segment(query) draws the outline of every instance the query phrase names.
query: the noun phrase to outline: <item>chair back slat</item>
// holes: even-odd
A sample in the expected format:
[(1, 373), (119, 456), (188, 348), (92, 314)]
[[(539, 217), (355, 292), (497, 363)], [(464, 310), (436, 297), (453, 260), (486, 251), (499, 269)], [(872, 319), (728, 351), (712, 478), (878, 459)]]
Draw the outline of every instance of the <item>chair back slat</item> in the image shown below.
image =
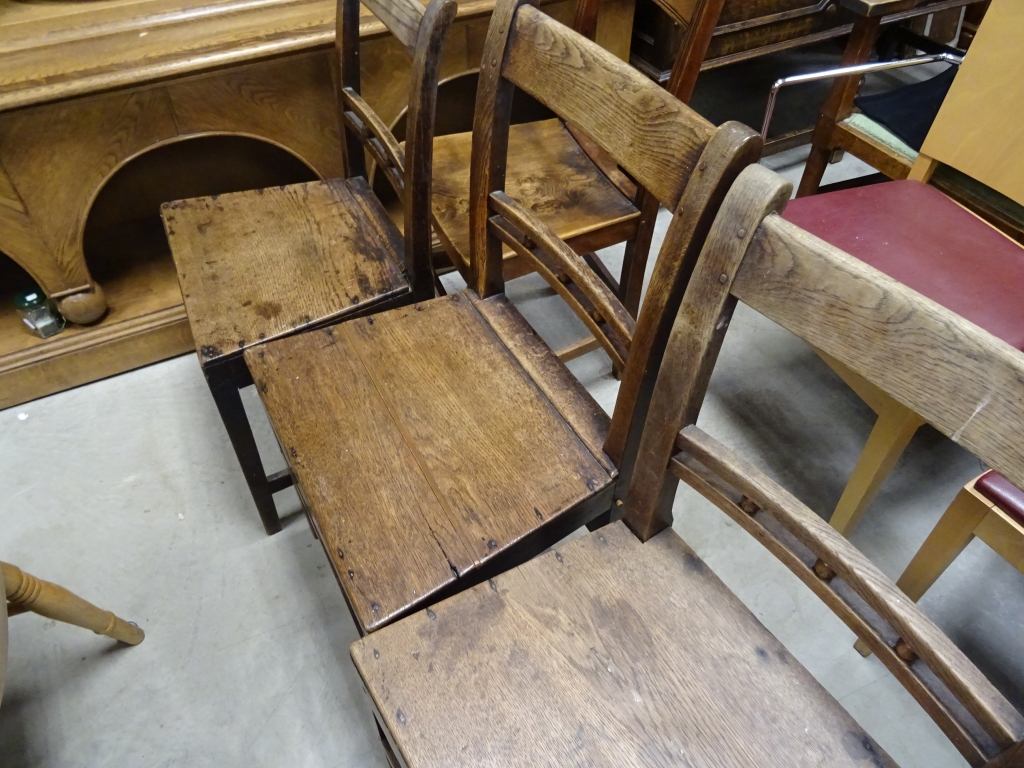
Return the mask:
[(625, 65), (612, 54), (530, 6), (523, 6), (516, 15), (502, 75), (591, 137), (666, 207), (674, 209), (703, 149), (715, 130), (712, 125), (636, 70)]
[(420, 23), (425, 14), (426, 6), (417, 0), (361, 0), (362, 5), (372, 12), (402, 44), (411, 56), (414, 55)]
[(1024, 354), (949, 310), (777, 216), (765, 219), (738, 273), (732, 291), (742, 301), (812, 344), (879, 387), (998, 471), (1017, 486), (1024, 487), (1024, 432), (1006, 426), (1024, 424)]

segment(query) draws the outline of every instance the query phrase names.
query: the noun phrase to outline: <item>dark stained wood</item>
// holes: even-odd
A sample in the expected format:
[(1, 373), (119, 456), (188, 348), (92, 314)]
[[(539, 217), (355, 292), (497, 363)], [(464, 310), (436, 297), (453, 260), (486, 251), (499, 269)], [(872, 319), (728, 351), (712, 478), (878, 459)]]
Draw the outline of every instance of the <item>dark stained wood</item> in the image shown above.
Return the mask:
[(766, 214), (784, 209), (793, 188), (779, 176), (758, 165), (753, 165), (744, 170), (720, 209), (688, 285), (670, 334), (663, 365), (660, 369), (626, 497), (625, 522), (641, 541), (645, 541), (672, 524), (671, 508), (675, 484), (661, 482), (670, 457), (674, 452), (675, 436), (682, 424), (694, 423), (735, 304), (730, 298), (730, 289), (747, 249)]
[(417, 47), (417, 41), (420, 24), (425, 12), (425, 6), (416, 0), (360, 0), (388, 29), (405, 47), (411, 56), (415, 56)]
[[(739, 299), (823, 351), (845, 367), (911, 407), (992, 466), (1004, 466), (1017, 483), (1024, 478), (1021, 440), (1011, 426), (1024, 418), (1024, 355), (890, 278), (791, 225), (775, 213), (785, 205), (789, 184), (757, 165), (744, 170), (723, 204), (676, 318), (652, 399), (626, 501), (625, 522), (642, 541), (672, 524), (671, 505), (677, 479), (683, 479), (722, 509), (796, 573), (878, 655), (972, 765), (980, 766), (1024, 737), (1024, 719), (898, 588), (835, 530), (750, 464), (697, 428), (695, 423), (734, 303)], [(922, 675), (908, 659), (916, 656), (932, 675)], [(964, 709), (948, 706), (949, 695)], [(777, 535), (780, 525), (790, 538)]]
[(467, 295), (495, 333), (545, 396), (574, 430), (582, 442), (611, 476), (615, 476), (617, 470), (615, 465), (602, 449), (610, 424), (609, 417), (577, 379), (553, 357), (550, 350), (502, 293), (483, 301), (471, 293)]
[[(600, 143), (618, 163), (665, 205), (674, 208), (694, 167), (692, 163), (678, 163), (677, 157), (696, 158), (713, 133), (713, 128), (685, 106), (662, 91), (652, 93), (646, 87), (650, 82), (634, 69), (622, 69), (617, 59), (596, 46), (585, 45), (567, 34), (567, 30), (530, 5), (516, 15), (503, 75)], [(591, 107), (601, 97), (608, 107), (599, 113)], [(575, 61), (572, 69), (560, 65), (567, 58)], [(638, 92), (646, 93), (642, 101), (632, 95)]]
[(748, 462), (692, 425), (681, 433), (678, 446), (691, 458), (764, 508), (770, 519), (785, 529), (809, 552), (818, 558), (897, 633), (908, 632), (914, 639), (911, 647), (925, 649), (926, 665), (976, 720), (982, 731), (960, 720), (940, 695), (945, 692), (909, 669), (899, 650), (899, 641), (892, 646), (865, 617), (865, 612), (852, 607), (847, 599), (808, 567), (808, 563), (765, 527), (770, 523), (755, 521), (719, 489), (712, 486), (679, 457), (673, 459), (671, 472), (706, 495), (792, 569), (843, 621), (863, 639), (936, 722), (971, 765), (983, 765), (993, 742), (999, 749), (1013, 744), (1024, 732), (1024, 720), (967, 658), (885, 575), (839, 533)]
[(688, 23), (687, 32), (677, 49), (669, 80), (666, 87), (668, 91), (683, 102), (689, 102), (706, 53), (725, 0), (697, 0)]
[[(589, 398), (579, 397), (579, 384), (558, 393), (560, 408), (553, 406), (465, 294), (457, 294), (261, 346), (246, 358), (342, 587), (364, 632), (373, 630), (429, 600), (430, 595), (501, 556), (534, 531), (568, 513), (613, 482), (593, 431), (601, 427)], [(535, 358), (530, 367), (549, 389), (560, 385), (556, 358), (536, 341), (519, 346)], [(499, 314), (518, 335), (526, 324), (507, 303)], [(578, 435), (597, 448), (597, 457)]]
[(845, 9), (866, 17), (873, 17), (910, 10), (918, 4), (919, 0), (839, 0), (839, 5)]
[[(565, 126), (507, 126), (512, 87), (487, 67), (499, 67), (499, 58), (484, 59), (476, 102), (490, 105), (481, 118), (487, 125), (475, 125), (473, 135), (484, 145), (473, 154), (479, 158), (505, 155), (506, 162), (495, 168), (482, 158), (476, 172), (492, 174), (488, 188), (502, 188), (527, 208), (534, 210), (577, 252), (595, 251), (625, 240), (628, 245), (618, 292), (630, 314), (636, 315), (658, 206), (657, 196), (637, 191), (635, 183), (618, 167), (614, 154), (590, 139), (588, 132), (557, 106), (553, 110), (568, 121)], [(479, 253), (494, 249), (485, 263), (470, 267), (471, 244), (464, 232), (464, 208), (469, 209), (470, 232), (477, 215), (484, 215), (483, 200), (470, 201), (463, 191), (469, 188), (465, 146), (469, 140), (464, 136), (443, 139), (444, 147), (434, 147), (446, 156), (435, 174), (435, 213), (439, 239), (452, 261), (474, 287), (487, 296), (502, 289), (495, 255), (500, 249), (506, 260), (500, 264), (505, 280), (525, 273), (531, 267), (518, 262), (515, 247), (503, 247), (496, 237), (475, 243)], [(680, 89), (688, 97), (720, 8), (720, 0), (710, 0), (695, 11), (692, 33), (679, 57)], [(573, 28), (589, 40), (596, 36), (597, 4), (594, 0), (579, 0)], [(496, 33), (506, 37), (510, 28), (502, 26)]]
[(469, 207), (470, 247), (469, 284), (480, 298), (486, 298), (504, 291), (504, 281), (501, 243), (496, 237), (488, 237), (489, 195), (492, 190), (504, 190), (509, 143), (509, 134), (514, 84), (501, 76), (513, 22), (524, 0), (501, 2), (495, 7), (485, 43), (478, 82), (473, 124)]
[[(434, 3), (428, 6), (423, 17), (424, 39), (418, 43), (414, 52), (411, 79), (412, 83), (407, 121), (410, 131), (407, 137), (408, 163), (405, 170), (404, 229), (406, 266), (414, 298), (420, 301), (433, 297), (435, 276), (432, 269), (431, 186), (433, 171), (433, 144), (439, 70), (442, 47), (457, 11), (457, 2), (450, 0), (442, 4)], [(418, 8), (423, 8), (417, 0), (405, 0)]]
[[(299, 490), (362, 632), (367, 632), (526, 560), (582, 525), (608, 514), (614, 506), (616, 465), (601, 449), (609, 430), (608, 418), (499, 291), (483, 297), (471, 290), (347, 322), (328, 332), (290, 337), (246, 351), (246, 360), (283, 445)], [(564, 294), (599, 333), (615, 341), (611, 352), (628, 361), (634, 324), (599, 270), (572, 251), (524, 205), (489, 184), (495, 175), (474, 172), (471, 200), (481, 196), (493, 221), (508, 227), (509, 238)], [(713, 133), (710, 169), (682, 196), (695, 210), (680, 217), (682, 228), (701, 221), (709, 199), (718, 204), (733, 165), (754, 160), (749, 131), (733, 125)], [(438, 504), (416, 504), (412, 512), (426, 519), (423, 568), (419, 556), (405, 559), (400, 537), (387, 538), (387, 528), (400, 524), (391, 510), (412, 483), (405, 475), (419, 475)], [(320, 381), (346, 382), (357, 359), (381, 406), (366, 407), (362, 396), (323, 398)], [(514, 0), (497, 8), (485, 61), (504, 59), (505, 38), (493, 32), (512, 21), (504, 11), (519, 8)], [(393, 423), (380, 429), (380, 435), (399, 435), (408, 450), (407, 459), (396, 459), (396, 447), (384, 456), (377, 445), (362, 451), (382, 418)], [(708, 126), (692, 112), (679, 110), (672, 133), (702, 131)], [(671, 99), (655, 84), (642, 80), (638, 98)], [(666, 171), (698, 161), (700, 149), (667, 162)], [(360, 473), (359, 487), (396, 485), (353, 497), (351, 473)], [(494, 99), (477, 101), (477, 124), (494, 114)], [(363, 572), (372, 572), (373, 589), (355, 586)], [(673, 309), (658, 297), (650, 303), (661, 314)], [(406, 579), (393, 576), (395, 567), (415, 570)], [(574, 45), (597, 46), (570, 31)], [(499, 243), (484, 218), (479, 221), (485, 235)], [(590, 108), (607, 112), (605, 100), (598, 97)], [(505, 158), (494, 155), (488, 162), (500, 170)], [(683, 254), (670, 249), (664, 258), (671, 263)], [(615, 60), (614, 69), (621, 75), (629, 65)], [(303, 456), (324, 457), (304, 466)], [(686, 233), (669, 243), (690, 242)]]
[[(580, 289), (593, 305), (593, 311), (598, 312), (620, 340), (627, 342), (632, 338), (635, 327), (635, 321), (618, 300), (613, 292), (582, 256), (571, 249), (546, 225), (503, 192), (492, 192), (490, 204), (497, 214), (513, 225), (521, 233), (534, 242), (555, 265), (559, 272)], [(556, 278), (554, 282), (562, 285), (563, 281)]]
[(614, 768), (665, 765), (895, 766), (892, 761), (671, 529), (642, 545), (621, 523), (614, 523), (353, 644), (352, 657), (403, 759), (412, 768), (432, 766), (501, 766), (584, 765)]

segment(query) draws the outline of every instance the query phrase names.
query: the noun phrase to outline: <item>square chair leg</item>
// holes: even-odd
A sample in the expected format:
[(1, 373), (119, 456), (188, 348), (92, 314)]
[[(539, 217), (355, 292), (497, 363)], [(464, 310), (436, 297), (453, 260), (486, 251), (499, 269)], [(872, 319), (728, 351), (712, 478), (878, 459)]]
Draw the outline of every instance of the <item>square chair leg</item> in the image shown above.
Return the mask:
[[(281, 523), (273, 498), (273, 491), (259, 454), (254, 435), (240, 396), (240, 385), (231, 365), (218, 365), (203, 369), (213, 397), (232, 444), (267, 534), (271, 535), (281, 530)], [(240, 367), (244, 370), (244, 362)]]

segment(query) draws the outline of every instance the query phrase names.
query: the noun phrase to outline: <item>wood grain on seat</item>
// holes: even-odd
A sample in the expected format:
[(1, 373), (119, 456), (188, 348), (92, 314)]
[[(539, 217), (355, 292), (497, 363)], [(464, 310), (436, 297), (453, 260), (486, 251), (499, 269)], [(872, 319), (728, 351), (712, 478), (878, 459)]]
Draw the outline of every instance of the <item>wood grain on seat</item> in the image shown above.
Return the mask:
[(402, 261), (402, 238), (362, 178), (313, 182), (174, 202), (163, 206), (164, 218), (193, 335), (203, 363), (241, 352), (244, 347), (293, 332), (301, 327), (339, 319), (410, 291), (399, 265)]
[[(510, 126), (505, 193), (529, 208), (562, 239), (575, 246), (574, 240), (593, 233), (582, 250), (597, 250), (633, 237), (639, 222), (639, 211), (608, 179), (581, 148), (558, 118)], [(442, 236), (450, 242), (449, 252), (454, 251), (461, 260), (464, 272), (468, 270), (470, 249), (469, 223), (470, 153), (472, 133), (437, 136), (434, 142), (433, 212)], [(506, 277), (510, 278), (533, 270), (527, 265), (514, 266), (514, 253), (507, 246), (504, 252)]]
[(670, 528), (642, 545), (622, 523), (614, 523), (353, 644), (352, 656), (380, 714), (410, 768), (429, 766), (689, 766), (881, 767), (895, 764)]
[[(546, 347), (528, 373), (499, 337), (508, 322), (493, 328), (466, 294), (456, 294), (260, 346), (245, 355), (311, 515), (361, 630), (369, 632), (412, 610), (456, 580), (465, 578), (513, 548), (522, 551), (528, 537), (564, 524), (567, 533), (609, 507), (613, 472), (599, 448), (598, 407), (578, 383), (548, 381), (561, 365)], [(502, 295), (498, 315), (519, 315)], [(560, 386), (557, 408), (542, 392)]]

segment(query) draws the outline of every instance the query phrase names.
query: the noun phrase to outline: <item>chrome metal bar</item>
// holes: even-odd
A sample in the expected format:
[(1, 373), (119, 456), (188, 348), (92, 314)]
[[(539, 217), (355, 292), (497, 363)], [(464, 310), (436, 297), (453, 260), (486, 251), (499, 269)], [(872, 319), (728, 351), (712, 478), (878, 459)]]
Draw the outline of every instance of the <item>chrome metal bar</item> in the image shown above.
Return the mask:
[(784, 86), (810, 82), (819, 80), (881, 71), (937, 62), (960, 65), (964, 57), (946, 53), (938, 53), (906, 59), (849, 66), (796, 75), (778, 79), (773, 85), (770, 92), (761, 134), (763, 139), (767, 140), (767, 134), (779, 90)]

